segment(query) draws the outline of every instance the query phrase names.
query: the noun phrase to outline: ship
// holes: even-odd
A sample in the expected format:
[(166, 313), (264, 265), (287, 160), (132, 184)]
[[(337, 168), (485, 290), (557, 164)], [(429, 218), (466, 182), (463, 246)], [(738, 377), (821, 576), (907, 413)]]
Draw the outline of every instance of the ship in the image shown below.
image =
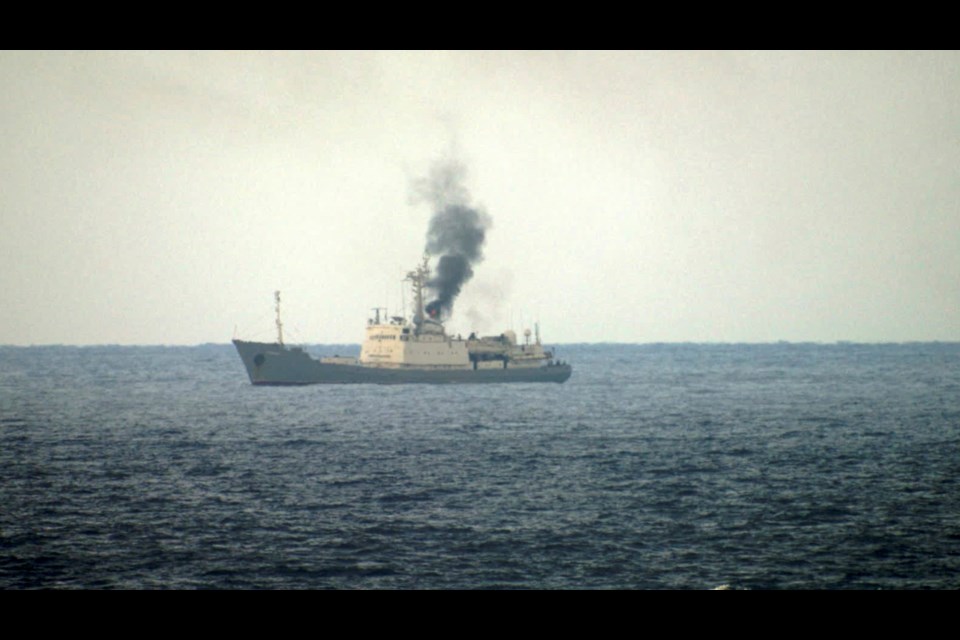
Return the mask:
[(508, 330), (496, 336), (478, 336), (475, 332), (465, 339), (446, 334), (439, 309), (424, 306), (424, 289), (428, 287), (430, 272), (426, 256), (422, 263), (405, 278), (412, 283), (415, 307), (411, 319), (400, 316), (388, 316), (383, 308), (375, 308), (373, 316), (367, 322), (365, 338), (358, 358), (339, 356), (313, 357), (303, 347), (284, 344), (278, 292), (275, 292), (277, 340), (270, 343), (233, 339), (234, 344), (253, 385), (366, 384), (441, 384), (565, 382), (572, 374), (572, 365), (554, 358), (554, 352), (541, 344), (539, 326), (535, 324), (535, 338), (532, 342), (530, 329), (525, 330), (523, 343), (518, 342), (515, 332)]

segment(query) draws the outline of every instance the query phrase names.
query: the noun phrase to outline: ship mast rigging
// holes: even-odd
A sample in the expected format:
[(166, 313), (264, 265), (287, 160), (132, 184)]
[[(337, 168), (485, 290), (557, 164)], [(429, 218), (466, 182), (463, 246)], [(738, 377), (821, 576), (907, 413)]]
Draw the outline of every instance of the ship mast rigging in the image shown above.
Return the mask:
[(278, 289), (275, 293), (275, 300), (276, 322), (277, 329), (278, 335), (278, 343), (281, 347), (284, 346), (283, 336), (282, 329), (282, 324), (280, 316), (280, 292)]
[(424, 254), (423, 260), (416, 270), (408, 273), (406, 279), (412, 282), (415, 309), (414, 322), (416, 326), (415, 333), (419, 334), (424, 318), (423, 290), (426, 284), (430, 272), (428, 264), (429, 254)]

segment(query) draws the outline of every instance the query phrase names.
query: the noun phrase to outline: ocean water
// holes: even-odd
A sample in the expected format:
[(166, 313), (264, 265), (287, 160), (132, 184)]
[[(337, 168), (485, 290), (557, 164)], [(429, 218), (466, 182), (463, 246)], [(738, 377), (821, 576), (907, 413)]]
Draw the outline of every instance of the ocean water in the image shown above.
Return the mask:
[[(960, 343), (903, 344), (637, 345), (561, 345), (557, 355), (575, 365), (567, 384), (253, 388), (230, 344), (189, 347), (0, 347), (0, 588), (227, 588), (445, 589), (450, 588), (639, 589), (949, 589), (960, 588)], [(356, 353), (356, 346), (314, 346), (313, 353)]]

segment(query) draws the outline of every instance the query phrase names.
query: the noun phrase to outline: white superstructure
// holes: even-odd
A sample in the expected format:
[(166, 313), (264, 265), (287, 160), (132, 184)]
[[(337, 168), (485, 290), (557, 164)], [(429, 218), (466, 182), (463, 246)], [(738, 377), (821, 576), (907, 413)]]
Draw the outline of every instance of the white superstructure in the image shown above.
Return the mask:
[(394, 320), (385, 324), (376, 319), (368, 324), (359, 359), (360, 364), (367, 366), (394, 367), (399, 368), (407, 367), (449, 369), (466, 369), (471, 367), (466, 341), (449, 338), (443, 331), (442, 325), (432, 320), (426, 320), (418, 327), (412, 323), (405, 323)]
[(360, 365), (387, 368), (474, 369), (541, 366), (553, 356), (540, 345), (538, 330), (536, 344), (530, 344), (530, 331), (525, 331), (526, 343), (518, 346), (514, 331), (507, 331), (500, 335), (478, 338), (473, 334), (467, 340), (446, 335), (442, 323), (437, 319), (424, 316), (423, 291), (429, 278), (429, 269), (426, 256), (416, 270), (409, 273), (407, 277), (412, 283), (416, 308), (411, 322), (399, 316), (381, 317), (380, 308), (374, 309), (376, 315), (369, 320), (359, 359)]

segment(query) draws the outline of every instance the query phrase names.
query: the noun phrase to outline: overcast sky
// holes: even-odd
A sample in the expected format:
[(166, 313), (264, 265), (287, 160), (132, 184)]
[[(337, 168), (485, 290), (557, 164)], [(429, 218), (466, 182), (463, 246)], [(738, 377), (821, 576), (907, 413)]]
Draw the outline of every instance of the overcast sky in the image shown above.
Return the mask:
[(448, 327), (452, 332), (521, 330), (538, 319), (545, 342), (707, 342), (960, 340), (960, 54), (951, 52), (0, 52), (0, 344), (193, 344), (272, 336), (273, 290), (281, 289), (287, 337), (293, 342), (359, 343), (370, 307), (411, 305), (400, 281), (422, 256), (431, 209), (410, 187), (439, 159), (454, 157), (466, 166), (469, 195), (493, 220), (476, 274), (456, 301)]

